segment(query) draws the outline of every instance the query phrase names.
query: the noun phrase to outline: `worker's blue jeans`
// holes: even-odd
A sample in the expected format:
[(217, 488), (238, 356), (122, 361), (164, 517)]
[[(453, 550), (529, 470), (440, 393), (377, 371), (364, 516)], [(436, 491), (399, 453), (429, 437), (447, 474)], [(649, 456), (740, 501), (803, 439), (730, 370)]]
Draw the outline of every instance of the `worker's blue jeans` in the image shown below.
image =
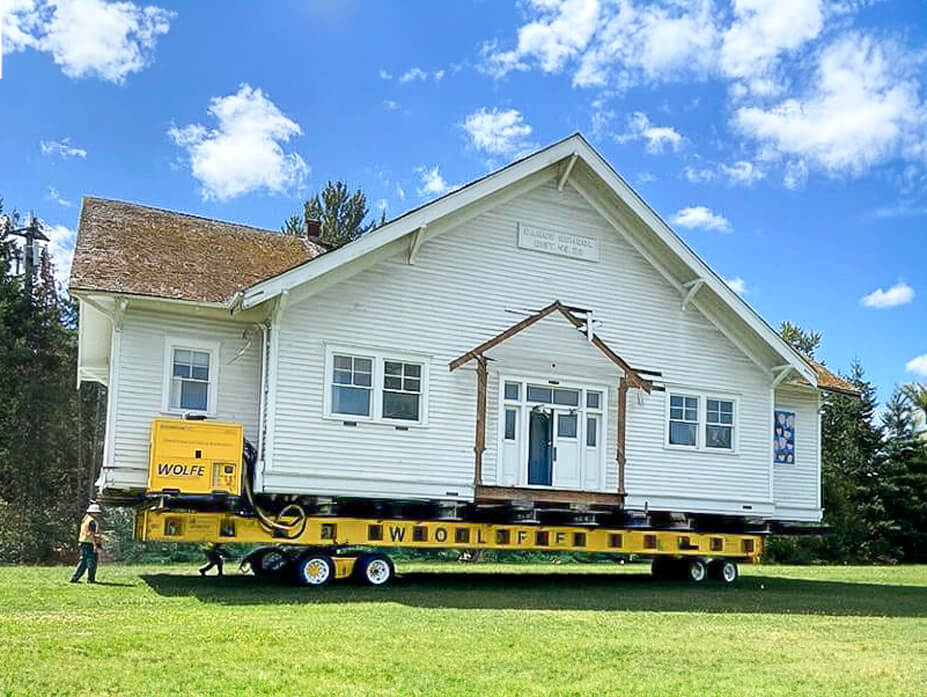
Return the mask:
[(97, 563), (97, 553), (93, 543), (85, 542), (80, 542), (81, 557), (78, 565), (72, 577), (72, 581), (80, 580), (86, 570), (89, 582), (95, 582), (95, 578)]

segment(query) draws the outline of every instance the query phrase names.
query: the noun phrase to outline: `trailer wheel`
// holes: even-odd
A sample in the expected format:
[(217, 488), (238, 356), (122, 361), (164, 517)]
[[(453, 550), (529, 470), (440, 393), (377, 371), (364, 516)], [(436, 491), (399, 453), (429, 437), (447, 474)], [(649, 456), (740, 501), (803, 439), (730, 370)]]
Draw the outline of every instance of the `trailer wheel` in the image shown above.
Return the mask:
[(395, 568), (393, 562), (387, 555), (376, 553), (374, 554), (365, 554), (359, 557), (356, 563), (355, 570), (355, 574), (356, 578), (367, 585), (376, 586), (383, 586), (389, 584), (395, 576)]
[(695, 583), (700, 583), (704, 581), (708, 578), (708, 566), (703, 560), (695, 558), (688, 561), (686, 569), (688, 580)]
[(712, 578), (721, 581), (726, 584), (734, 583), (739, 577), (739, 572), (738, 565), (733, 560), (717, 560), (712, 562), (709, 568)]
[(302, 557), (299, 561), (296, 568), (298, 581), (301, 585), (314, 586), (323, 586), (328, 584), (335, 576), (335, 566), (333, 561), (327, 554), (319, 553), (309, 553)]
[(265, 577), (277, 576), (285, 572), (290, 565), (290, 560), (286, 553), (281, 549), (276, 547), (270, 547), (257, 550), (246, 558), (254, 576)]

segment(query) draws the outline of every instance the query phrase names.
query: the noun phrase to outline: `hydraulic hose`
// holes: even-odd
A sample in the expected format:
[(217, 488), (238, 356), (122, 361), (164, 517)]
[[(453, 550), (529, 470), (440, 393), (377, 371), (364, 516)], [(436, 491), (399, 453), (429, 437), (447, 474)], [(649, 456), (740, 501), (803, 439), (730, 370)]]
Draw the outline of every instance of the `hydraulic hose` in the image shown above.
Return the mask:
[[(253, 445), (245, 438), (243, 452), (243, 458), (247, 467), (244, 480), (245, 495), (250, 508), (256, 515), (262, 526), (274, 532), (281, 533), (285, 539), (295, 539), (302, 535), (308, 522), (308, 518), (304, 510), (299, 504), (293, 503), (287, 505), (272, 517), (259, 507), (254, 499), (251, 485), (257, 453)], [(283, 519), (290, 511), (297, 517), (292, 522), (288, 522)]]

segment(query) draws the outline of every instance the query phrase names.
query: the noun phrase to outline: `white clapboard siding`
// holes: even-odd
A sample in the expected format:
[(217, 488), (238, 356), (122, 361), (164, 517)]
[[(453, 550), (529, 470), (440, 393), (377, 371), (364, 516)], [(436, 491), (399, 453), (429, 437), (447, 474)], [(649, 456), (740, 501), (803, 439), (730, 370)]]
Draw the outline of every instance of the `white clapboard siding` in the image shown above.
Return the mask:
[[(601, 324), (599, 335), (635, 368), (660, 371), (666, 383), (735, 396), (738, 400), (738, 452), (734, 456), (664, 449), (665, 395), (657, 391), (638, 400), (635, 389), (630, 392), (626, 475), (629, 506), (655, 506), (661, 501), (678, 510), (743, 513), (746, 505), (759, 515), (773, 512), (770, 458), (770, 379), (693, 307), (682, 310), (680, 295), (568, 185), (560, 192), (552, 182), (483, 213), (446, 234), (425, 241), (413, 266), (402, 253), (286, 308), (281, 324), (271, 459), (262, 478), (265, 491), (368, 495), (400, 495), (468, 498), (472, 493), (476, 379), (472, 364), (449, 374), (447, 362), (515, 323), (520, 318), (506, 308), (539, 308), (557, 299), (569, 305), (593, 309)], [(360, 422), (356, 427), (323, 418), (324, 342), (425, 353), (431, 356), (429, 425), (402, 431), (388, 425)], [(597, 238), (601, 247), (599, 264), (517, 248), (518, 223)], [(484, 482), (496, 475), (498, 366), (491, 366)], [(610, 466), (607, 487), (616, 491), (614, 392), (610, 390), (606, 438)], [(542, 347), (553, 355), (570, 352), (559, 345)], [(565, 356), (564, 363), (583, 362), (579, 354)]]
[(118, 381), (112, 390), (110, 406), (112, 416), (107, 434), (107, 460), (104, 464), (103, 480), (107, 489), (123, 489), (144, 488), (146, 483), (152, 418), (160, 416), (177, 416), (162, 413), (165, 343), (168, 337), (220, 343), (217, 404), (214, 420), (244, 424), (246, 438), (256, 440), (258, 427), (261, 339), (259, 331), (245, 352), (235, 360), (237, 353), (249, 343), (242, 335), (248, 324), (208, 319), (196, 315), (184, 316), (134, 309), (130, 301), (117, 345)]
[(819, 521), (821, 516), (820, 499), (820, 428), (818, 395), (815, 391), (790, 388), (784, 388), (776, 390), (776, 409), (795, 412), (796, 416), (795, 441), (795, 460), (793, 464), (774, 463), (774, 485), (776, 509), (776, 517), (781, 519)]

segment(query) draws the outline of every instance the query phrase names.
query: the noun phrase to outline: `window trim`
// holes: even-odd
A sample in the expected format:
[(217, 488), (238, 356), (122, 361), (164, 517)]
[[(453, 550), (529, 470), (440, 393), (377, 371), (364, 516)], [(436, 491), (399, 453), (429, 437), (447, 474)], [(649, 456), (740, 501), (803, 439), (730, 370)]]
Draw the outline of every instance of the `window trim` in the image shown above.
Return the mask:
[[(203, 340), (179, 336), (165, 336), (164, 341), (162, 372), (162, 414), (203, 414), (208, 417), (213, 417), (217, 414), (218, 385), (221, 378), (221, 342)], [(171, 406), (171, 392), (173, 373), (173, 358), (175, 350), (186, 350), (210, 353), (210, 377), (208, 381), (206, 410), (185, 409)]]
[[(698, 450), (701, 446), (703, 439), (701, 432), (703, 420), (703, 411), (702, 396), (699, 394), (690, 390), (666, 390), (665, 446), (669, 448), (689, 450)], [(684, 418), (675, 420), (687, 424), (694, 424), (696, 428), (696, 438), (694, 444), (674, 443), (670, 443), (671, 401), (674, 396), (683, 397), (683, 418), (685, 415), (685, 398), (696, 399), (696, 421), (691, 421)]]
[[(692, 388), (679, 385), (667, 385), (665, 390), (664, 431), (663, 445), (665, 450), (675, 450), (692, 453), (701, 453), (726, 456), (739, 455), (740, 415), (740, 395)], [(670, 406), (670, 397), (675, 395), (693, 397), (698, 398), (698, 418), (696, 440), (696, 445), (671, 444), (669, 440)], [(707, 426), (707, 403), (709, 399), (733, 402), (732, 445), (731, 449), (707, 447), (705, 430)]]
[[(323, 345), (325, 349), (323, 381), (323, 400), (322, 419), (343, 422), (374, 423), (394, 426), (415, 428), (428, 426), (430, 374), (431, 355), (379, 348), (375, 349), (358, 345), (327, 343)], [(344, 414), (332, 411), (332, 385), (335, 354), (372, 359), (373, 364), (372, 375), (370, 416)], [(414, 420), (383, 417), (384, 377), (386, 361), (417, 364), (421, 365), (419, 420)]]

